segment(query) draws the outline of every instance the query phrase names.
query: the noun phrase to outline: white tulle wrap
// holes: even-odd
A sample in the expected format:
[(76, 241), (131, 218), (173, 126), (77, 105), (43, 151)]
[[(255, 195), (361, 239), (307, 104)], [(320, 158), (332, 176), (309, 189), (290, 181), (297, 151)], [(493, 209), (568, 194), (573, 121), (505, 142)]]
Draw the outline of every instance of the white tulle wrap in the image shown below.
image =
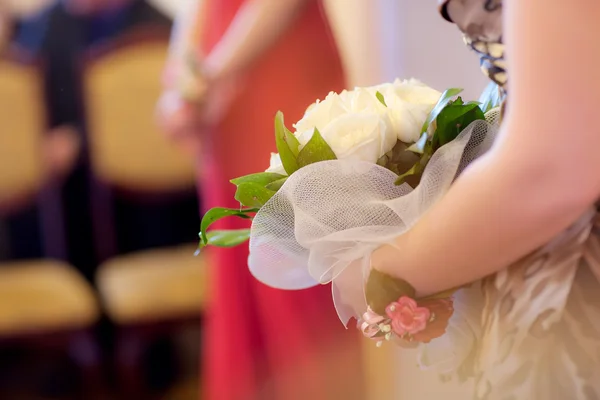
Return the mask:
[[(358, 320), (367, 309), (364, 292), (364, 285), (370, 266), (370, 254), (378, 247), (391, 241), (411, 228), (427, 210), (445, 194), (458, 174), (471, 162), (490, 148), (498, 129), (499, 111), (493, 110), (486, 115), (487, 121), (476, 121), (461, 133), (457, 139), (439, 149), (432, 157), (417, 188), (413, 190), (409, 185), (394, 186), (396, 175), (383, 167), (362, 161), (340, 160), (315, 163), (300, 169), (289, 177), (285, 184), (261, 209), (254, 218), (251, 231), (249, 265), (252, 274), (259, 280), (272, 287), (291, 290), (301, 289), (332, 282), (333, 300), (340, 319), (347, 325), (352, 316)], [(477, 284), (469, 289), (464, 289), (455, 295), (455, 311), (445, 335), (422, 347), (420, 362), (423, 367), (438, 366), (441, 373), (449, 373), (456, 369), (467, 356), (479, 333), (480, 295)]]

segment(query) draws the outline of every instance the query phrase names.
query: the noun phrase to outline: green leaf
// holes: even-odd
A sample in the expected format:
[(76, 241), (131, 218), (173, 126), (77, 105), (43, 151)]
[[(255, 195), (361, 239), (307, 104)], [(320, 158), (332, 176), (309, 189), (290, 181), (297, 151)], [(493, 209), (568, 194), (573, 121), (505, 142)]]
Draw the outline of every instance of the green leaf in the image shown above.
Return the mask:
[[(438, 104), (444, 104), (442, 108), (437, 113), (435, 130), (430, 140), (427, 140), (427, 134), (423, 133), (419, 141), (408, 148), (409, 151), (422, 154), (419, 160), (412, 165), (406, 172), (396, 171), (399, 175), (395, 182), (396, 186), (407, 182), (413, 188), (418, 185), (425, 169), (434, 152), (441, 146), (455, 139), (461, 131), (465, 128), (472, 122), (478, 119), (485, 119), (484, 115), (479, 106), (479, 102), (469, 102), (465, 104), (460, 96), (455, 101), (450, 101), (451, 97), (444, 95)], [(458, 88), (453, 92), (447, 91), (446, 94), (457, 94)]]
[(445, 91), (441, 96), (437, 103), (429, 114), (427, 118), (422, 127), (421, 133), (427, 132), (432, 122), (435, 121), (440, 113), (449, 102), (453, 98), (459, 94), (464, 90), (462, 89), (452, 88)]
[(207, 233), (207, 241), (206, 245), (209, 245), (217, 247), (234, 247), (245, 242), (245, 241), (249, 240), (251, 229), (238, 229), (236, 230), (214, 230)]
[(411, 187), (415, 188), (419, 184), (421, 176), (425, 169), (425, 168), (431, 157), (431, 151), (426, 151), (418, 161), (407, 171), (399, 175), (394, 184), (398, 186), (404, 183), (408, 183)]
[(477, 102), (470, 102), (464, 105), (460, 96), (456, 101), (447, 105), (438, 116), (436, 122), (436, 130), (434, 134), (433, 141), (435, 149), (448, 143), (455, 139), (466, 127), (476, 120), (484, 120), (485, 116)]
[(384, 96), (378, 91), (377, 90), (376, 95), (377, 99), (386, 107), (387, 107)]
[(275, 193), (283, 184), (287, 178), (286, 176), (275, 173), (263, 172), (244, 176), (230, 181), (237, 186), (235, 197), (241, 204), (247, 207), (262, 207)]
[(425, 148), (428, 142), (428, 135), (424, 132), (419, 139), (419, 140), (409, 147), (408, 147), (407, 151), (410, 151), (419, 154), (423, 154), (425, 150)]
[(297, 159), (300, 168), (313, 163), (323, 161), (337, 159), (336, 155), (323, 138), (316, 127), (313, 136), (300, 152)]
[(209, 210), (205, 213), (201, 221), (200, 232), (200, 241), (199, 248), (205, 247), (208, 243), (207, 230), (214, 222), (226, 217), (235, 216), (246, 219), (250, 219), (252, 218), (251, 214), (258, 212), (260, 208), (237, 209), (225, 208), (221, 207), (217, 207)]
[(414, 166), (404, 173), (399, 175), (395, 182), (395, 185), (400, 185), (404, 183), (405, 183), (407, 177), (415, 175), (420, 172), (418, 171), (419, 167), (420, 162), (418, 162), (413, 165)]
[(277, 180), (270, 183), (265, 186), (267, 190), (277, 191), (281, 188), (286, 181), (287, 181), (288, 177), (284, 177), (282, 178)]
[[(378, 160), (377, 164), (393, 172), (397, 175), (400, 175), (411, 169), (414, 165), (420, 161), (421, 155), (412, 151), (408, 151), (409, 146), (405, 143), (398, 140), (393, 149)], [(425, 149), (428, 148), (426, 144)]]
[(391, 157), (390, 155), (386, 154), (385, 154), (379, 158), (376, 162), (376, 164), (382, 167), (387, 168), (389, 169), (389, 165)]
[(298, 169), (297, 157), (299, 153), (299, 148), (300, 144), (296, 137), (285, 127), (283, 114), (280, 110), (276, 115), (275, 120), (275, 132), (277, 149), (280, 155), (283, 166), (289, 176)]
[(275, 191), (267, 189), (265, 186), (255, 183), (249, 182), (238, 184), (235, 195), (235, 199), (243, 205), (247, 207), (255, 208), (259, 208), (263, 206), (275, 193)]
[(459, 290), (462, 288), (460, 287), (458, 288), (451, 289), (432, 295), (419, 299), (420, 300), (428, 300), (445, 299), (449, 298), (453, 295)]
[(398, 301), (399, 298), (403, 296), (414, 298), (416, 293), (415, 289), (406, 281), (392, 277), (376, 270), (372, 269), (367, 280), (365, 287), (365, 296), (368, 306), (376, 313), (380, 315), (386, 315), (385, 309), (390, 303)]
[(241, 184), (248, 183), (252, 183), (260, 185), (265, 186), (273, 182), (281, 179), (286, 177), (280, 174), (267, 172), (262, 172), (260, 173), (256, 173), (233, 179), (230, 182), (237, 186)]

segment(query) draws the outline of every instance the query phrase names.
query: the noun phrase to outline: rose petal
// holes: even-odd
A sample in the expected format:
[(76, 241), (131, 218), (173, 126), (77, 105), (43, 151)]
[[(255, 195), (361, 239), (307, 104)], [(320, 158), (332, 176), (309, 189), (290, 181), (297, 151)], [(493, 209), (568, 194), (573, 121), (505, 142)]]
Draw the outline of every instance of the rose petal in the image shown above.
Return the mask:
[(413, 310), (415, 310), (418, 306), (417, 301), (407, 296), (403, 296), (398, 300), (398, 304), (402, 307), (406, 306)]
[(404, 307), (408, 307), (411, 311), (417, 309), (417, 302), (413, 299), (407, 296), (403, 296), (396, 302), (394, 302), (387, 306), (385, 310), (389, 318), (400, 318), (401, 311)]
[(408, 332), (401, 320), (396, 319), (392, 319), (391, 324), (393, 332), (397, 335), (401, 337), (405, 335)]

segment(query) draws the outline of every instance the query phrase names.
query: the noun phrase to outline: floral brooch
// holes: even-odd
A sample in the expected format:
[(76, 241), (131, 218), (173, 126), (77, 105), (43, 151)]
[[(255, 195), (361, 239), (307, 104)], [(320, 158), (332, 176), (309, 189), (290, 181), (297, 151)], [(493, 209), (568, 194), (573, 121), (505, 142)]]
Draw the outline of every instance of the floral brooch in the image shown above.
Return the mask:
[(365, 336), (376, 341), (379, 348), (383, 342), (398, 339), (405, 343), (428, 343), (444, 334), (454, 310), (452, 297), (453, 291), (421, 299), (415, 299), (415, 291), (407, 282), (394, 278), (374, 270), (372, 270), (366, 286), (366, 297), (369, 305), (360, 322), (360, 329)]
[(386, 316), (379, 315), (369, 308), (362, 318), (361, 330), (366, 337), (377, 341), (377, 347), (381, 346), (384, 340), (388, 341), (394, 337), (410, 342), (427, 343), (445, 333), (450, 318), (453, 313), (453, 302), (451, 298), (418, 301), (403, 295), (398, 300), (388, 305), (385, 310)]

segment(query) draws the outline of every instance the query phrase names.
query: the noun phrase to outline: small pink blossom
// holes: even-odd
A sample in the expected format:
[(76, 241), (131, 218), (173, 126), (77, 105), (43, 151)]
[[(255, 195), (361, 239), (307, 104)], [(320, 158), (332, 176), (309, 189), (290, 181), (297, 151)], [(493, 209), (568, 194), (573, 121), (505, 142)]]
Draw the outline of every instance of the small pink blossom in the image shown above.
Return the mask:
[(427, 324), (431, 317), (431, 313), (429, 309), (425, 307), (419, 307), (416, 301), (406, 296), (402, 296), (397, 302), (394, 302), (387, 306), (385, 311), (387, 315), (391, 320), (391, 325), (394, 333), (401, 337), (406, 334), (414, 335), (426, 329)]
[(386, 317), (380, 316), (369, 308), (363, 315), (359, 322), (360, 328), (365, 336), (376, 341), (379, 347), (386, 340), (394, 340), (403, 347), (413, 347), (421, 343), (428, 343), (432, 340), (444, 334), (454, 310), (452, 298), (414, 300), (403, 295), (397, 302), (391, 303), (386, 309)]

